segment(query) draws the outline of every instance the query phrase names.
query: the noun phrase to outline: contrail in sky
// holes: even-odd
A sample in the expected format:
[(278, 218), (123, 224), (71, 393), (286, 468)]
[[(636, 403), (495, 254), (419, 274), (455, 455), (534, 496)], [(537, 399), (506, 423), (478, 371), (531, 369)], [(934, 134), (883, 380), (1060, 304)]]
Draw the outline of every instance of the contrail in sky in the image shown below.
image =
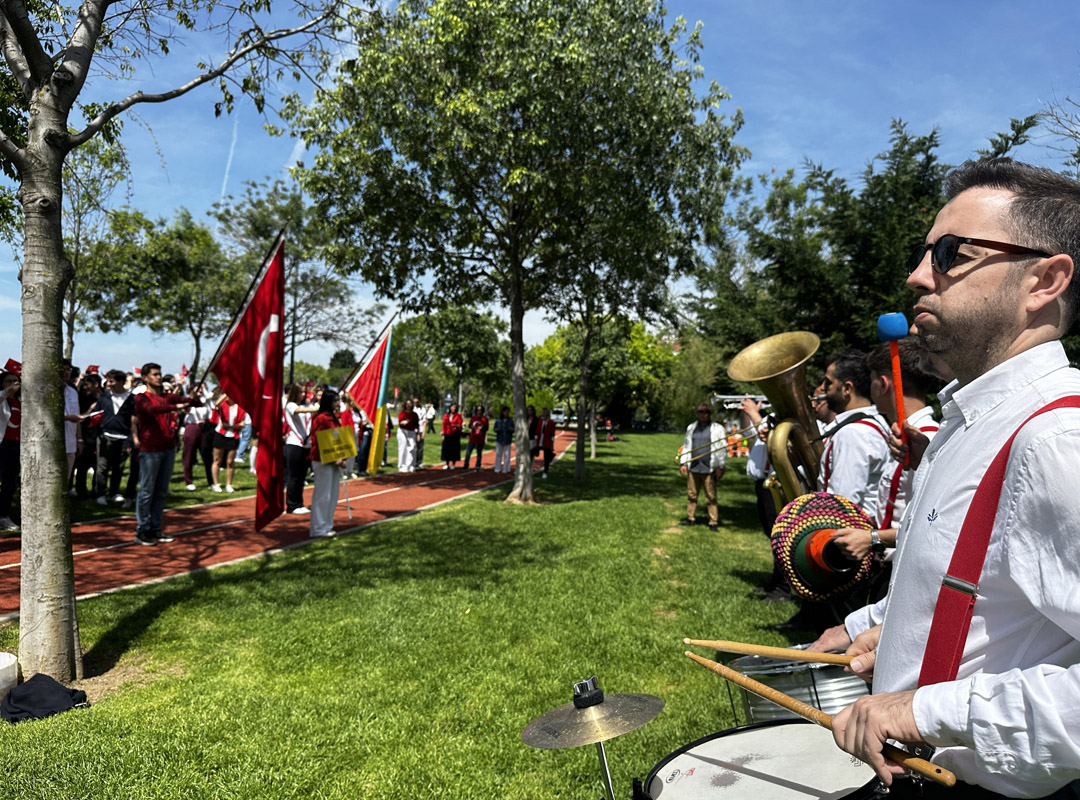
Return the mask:
[(231, 142), (227, 160), (224, 172), (223, 181), (220, 194), (219, 202), (223, 204), (226, 196), (226, 191), (238, 136), (238, 128), (240, 115), (238, 111), (234, 113), (234, 123)]

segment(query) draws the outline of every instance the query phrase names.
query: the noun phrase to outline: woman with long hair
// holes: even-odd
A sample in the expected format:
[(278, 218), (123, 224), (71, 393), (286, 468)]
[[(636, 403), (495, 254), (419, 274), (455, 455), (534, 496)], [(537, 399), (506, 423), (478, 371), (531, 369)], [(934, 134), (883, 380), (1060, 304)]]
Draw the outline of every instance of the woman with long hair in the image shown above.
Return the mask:
[(464, 461), (464, 469), (469, 469), (471, 455), (474, 450), (476, 451), (476, 470), (481, 470), (482, 453), (484, 449), (489, 426), (489, 421), (485, 414), (485, 409), (483, 405), (476, 405), (473, 414), (470, 418), (468, 440)]
[(286, 512), (292, 514), (307, 514), (310, 510), (304, 506), (303, 497), (304, 486), (310, 463), (312, 413), (319, 411), (319, 406), (312, 404), (305, 404), (305, 389), (301, 383), (291, 383), (287, 390), (286, 401), (283, 413), (287, 431), (285, 439), (284, 456), (286, 471)]
[(340, 482), (345, 464), (344, 460), (326, 463), (321, 460), (317, 435), (319, 431), (342, 427), (337, 413), (338, 405), (338, 393), (332, 390), (325, 390), (319, 400), (318, 413), (312, 421), (310, 431), (311, 447), (310, 451), (314, 480), (314, 486), (310, 509), (310, 537), (334, 536), (335, 532), (333, 527), (334, 515), (338, 501)]
[(460, 439), (463, 422), (462, 416), (459, 412), (457, 403), (451, 403), (448, 412), (443, 416), (442, 425), (442, 432), (441, 459), (445, 462), (444, 469), (455, 469), (457, 464), (461, 457)]

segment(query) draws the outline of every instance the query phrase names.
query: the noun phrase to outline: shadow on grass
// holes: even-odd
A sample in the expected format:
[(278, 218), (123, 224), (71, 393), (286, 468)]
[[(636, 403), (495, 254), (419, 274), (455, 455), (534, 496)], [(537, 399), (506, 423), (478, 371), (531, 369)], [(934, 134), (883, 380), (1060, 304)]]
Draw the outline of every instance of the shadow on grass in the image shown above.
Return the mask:
[(195, 572), (165, 584), (141, 590), (140, 600), (113, 624), (84, 655), (85, 677), (100, 675), (113, 668), (165, 611), (187, 602), (215, 608), (235, 602), (223, 590), (240, 588), (246, 601), (286, 609), (334, 597), (349, 591), (394, 583), (437, 582), (440, 591), (457, 587), (480, 591), (502, 581), (507, 573), (551, 563), (563, 556), (564, 547), (537, 535), (524, 515), (517, 525), (469, 525), (452, 516), (419, 517), (405, 530), (402, 525), (380, 525), (296, 551), (266, 555), (232, 567)]

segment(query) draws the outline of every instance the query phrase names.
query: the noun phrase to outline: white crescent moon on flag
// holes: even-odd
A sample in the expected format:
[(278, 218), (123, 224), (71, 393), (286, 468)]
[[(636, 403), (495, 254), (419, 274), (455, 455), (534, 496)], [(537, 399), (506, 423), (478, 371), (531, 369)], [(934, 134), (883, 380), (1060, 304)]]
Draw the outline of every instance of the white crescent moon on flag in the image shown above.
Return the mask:
[(280, 318), (278, 314), (272, 314), (269, 323), (263, 330), (260, 336), (257, 351), (257, 367), (260, 378), (266, 379), (266, 361), (268, 352), (269, 338), (271, 333), (277, 333), (280, 329)]

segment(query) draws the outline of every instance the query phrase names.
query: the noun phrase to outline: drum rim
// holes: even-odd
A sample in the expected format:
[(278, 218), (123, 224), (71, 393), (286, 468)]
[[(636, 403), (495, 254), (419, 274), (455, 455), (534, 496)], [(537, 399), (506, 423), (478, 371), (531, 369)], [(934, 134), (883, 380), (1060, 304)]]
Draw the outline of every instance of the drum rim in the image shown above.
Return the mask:
[[(794, 725), (814, 725), (815, 723), (805, 719), (776, 719), (742, 725), (716, 732), (698, 739), (685, 745), (664, 757), (648, 774), (642, 786), (644, 797), (652, 799), (649, 790), (653, 781), (661, 770), (673, 760), (688, 751), (706, 742), (729, 735), (761, 728)], [(875, 775), (871, 780), (861, 786), (851, 798), (870, 797), (865, 791), (876, 783), (878, 779)]]

